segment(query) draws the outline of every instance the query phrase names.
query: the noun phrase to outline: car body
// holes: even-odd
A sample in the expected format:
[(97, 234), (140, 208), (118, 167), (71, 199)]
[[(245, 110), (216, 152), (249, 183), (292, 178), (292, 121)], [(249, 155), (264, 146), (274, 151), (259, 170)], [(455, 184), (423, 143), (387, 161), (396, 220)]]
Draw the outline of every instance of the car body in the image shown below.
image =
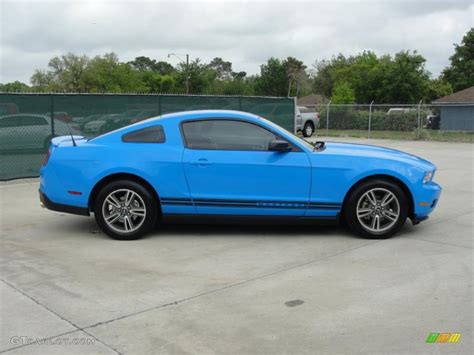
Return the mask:
[(417, 111), (417, 109), (413, 108), (408, 108), (404, 107), (406, 108), (391, 108), (387, 111), (387, 115), (397, 115), (411, 113), (416, 113)]
[(84, 125), (84, 131), (87, 133), (94, 134), (95, 135), (108, 132), (143, 120), (157, 115), (157, 111), (149, 109), (150, 110), (136, 109), (134, 110), (130, 110), (122, 113), (108, 114), (102, 115), (95, 118), (96, 119), (88, 120)]
[(108, 122), (113, 122), (118, 121), (122, 119), (122, 115), (118, 113), (113, 113), (115, 114), (106, 114), (102, 115), (96, 119), (91, 120), (87, 121), (88, 122), (84, 124), (84, 132), (96, 135), (100, 133), (103, 133), (107, 131), (103, 128), (107, 125)]
[(320, 115), (318, 112), (310, 110), (306, 107), (302, 106), (296, 106), (295, 110), (296, 110), (295, 114), (296, 120), (295, 118), (296, 132), (302, 132), (304, 137), (311, 137), (316, 129), (319, 127)]
[[(19, 114), (0, 116), (0, 150), (10, 150), (47, 149), (52, 135), (51, 119), (48, 115), (30, 114)], [(60, 120), (54, 119), (54, 131), (57, 135), (75, 134), (80, 132), (72, 127), (68, 127), (68, 124)]]
[[(275, 219), (279, 221), (338, 222), (342, 216), (356, 232), (369, 237), (386, 237), (396, 232), (409, 216), (415, 224), (427, 217), (435, 207), (442, 189), (432, 179), (436, 168), (433, 164), (421, 158), (395, 150), (375, 146), (341, 143), (319, 143), (312, 145), (265, 119), (255, 115), (238, 111), (208, 110), (176, 113), (146, 120), (88, 140), (83, 137), (57, 137), (52, 140), (49, 157), (40, 172), (40, 195), (43, 205), (51, 209), (85, 215), (93, 211), (101, 228), (112, 237), (119, 239), (133, 239), (150, 230), (158, 219), (184, 219), (192, 217), (216, 219)], [(127, 208), (137, 213), (147, 211), (138, 229), (127, 228)], [(396, 225), (389, 227), (381, 222), (382, 213), (393, 213), (397, 214)], [(112, 216), (124, 227), (109, 228), (106, 220)], [(370, 227), (363, 229), (363, 224), (366, 220)]]
[[(58, 112), (54, 112), (54, 118), (57, 120), (63, 121), (67, 123), (71, 122), (72, 120), (72, 116), (66, 112), (62, 111)], [(47, 112), (43, 114), (51, 117), (51, 112)]]
[(425, 129), (438, 130), (440, 129), (440, 119), (441, 119), (440, 115), (427, 115), (426, 120), (425, 118), (425, 123), (424, 127)]

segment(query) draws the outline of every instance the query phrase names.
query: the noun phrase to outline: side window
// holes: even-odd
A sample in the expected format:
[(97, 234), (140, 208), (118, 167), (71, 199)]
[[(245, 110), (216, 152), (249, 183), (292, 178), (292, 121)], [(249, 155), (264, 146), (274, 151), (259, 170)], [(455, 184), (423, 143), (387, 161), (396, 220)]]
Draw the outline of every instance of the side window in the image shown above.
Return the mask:
[(216, 150), (237, 150), (260, 151), (267, 151), (270, 141), (277, 139), (277, 136), (271, 132), (257, 125), (241, 121), (233, 120), (202, 120), (196, 121), (184, 122), (182, 127), (187, 147), (191, 149)]
[(0, 118), (0, 128), (7, 128), (16, 127), (20, 126), (21, 122), (20, 121), (20, 117), (18, 116), (14, 116), (16, 117), (6, 117)]
[(128, 143), (161, 143), (165, 142), (165, 137), (164, 132), (162, 126), (156, 125), (158, 126), (153, 126), (126, 133), (122, 137), (122, 141)]
[(38, 116), (22, 116), (21, 118), (22, 126), (33, 126), (48, 125), (48, 124), (45, 118)]

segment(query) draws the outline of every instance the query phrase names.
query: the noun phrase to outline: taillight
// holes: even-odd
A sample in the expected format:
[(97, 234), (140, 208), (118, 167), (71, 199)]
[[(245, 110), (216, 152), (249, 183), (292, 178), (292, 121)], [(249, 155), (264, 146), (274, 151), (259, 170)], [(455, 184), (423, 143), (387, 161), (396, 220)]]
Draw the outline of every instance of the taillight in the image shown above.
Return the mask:
[(47, 164), (51, 154), (51, 149), (48, 149), (48, 150), (43, 160), (43, 161), (42, 165), (45, 166)]
[(316, 114), (316, 118), (319, 119), (320, 118), (320, 114), (318, 111)]

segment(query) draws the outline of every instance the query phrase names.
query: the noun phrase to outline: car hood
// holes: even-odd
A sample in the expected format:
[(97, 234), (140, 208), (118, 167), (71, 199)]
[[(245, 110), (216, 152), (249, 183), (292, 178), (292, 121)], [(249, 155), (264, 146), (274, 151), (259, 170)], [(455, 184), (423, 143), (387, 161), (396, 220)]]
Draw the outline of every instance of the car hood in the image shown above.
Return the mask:
[(329, 154), (352, 157), (365, 157), (379, 159), (394, 160), (403, 162), (414, 165), (426, 170), (432, 170), (436, 168), (432, 163), (424, 159), (414, 155), (397, 150), (378, 146), (360, 144), (350, 143), (326, 142), (324, 153)]

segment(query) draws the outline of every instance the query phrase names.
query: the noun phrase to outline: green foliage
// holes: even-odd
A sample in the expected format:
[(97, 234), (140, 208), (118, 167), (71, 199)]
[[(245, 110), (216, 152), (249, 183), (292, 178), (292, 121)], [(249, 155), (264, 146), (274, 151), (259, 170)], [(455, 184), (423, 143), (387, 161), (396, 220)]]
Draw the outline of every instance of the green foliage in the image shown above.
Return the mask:
[(456, 92), (468, 88), (474, 85), (474, 28), (471, 28), (462, 39), (462, 43), (460, 45), (456, 44), (454, 45), (455, 49), (455, 53), (450, 58), (451, 63), (449, 67), (445, 68), (443, 72), (443, 78), (452, 85), (452, 89)]
[(293, 57), (289, 57), (283, 62), (283, 66), (285, 70), (288, 82), (288, 87), (287, 96), (300, 96), (299, 93), (304, 92), (309, 85), (309, 77), (306, 71), (306, 65), (302, 62)]
[(350, 104), (355, 102), (355, 98), (354, 91), (348, 82), (342, 81), (336, 84), (331, 97), (331, 103), (336, 104)]
[(310, 80), (308, 73), (306, 71), (306, 66), (300, 61), (293, 57), (289, 57), (282, 61), (279, 59), (271, 57), (266, 64), (261, 65), (260, 75), (255, 78), (255, 93), (258, 95), (281, 96), (300, 96), (301, 93), (309, 94)]
[(356, 103), (369, 103), (373, 100), (378, 103), (387, 103), (391, 102), (402, 103), (414, 103), (426, 96), (425, 92), (428, 85), (430, 76), (424, 66), (426, 60), (416, 52), (401, 51), (394, 56), (386, 55), (379, 57), (371, 51), (361, 53), (355, 56), (345, 57), (341, 54), (328, 61), (318, 62), (315, 66), (317, 71), (314, 81), (313, 91), (332, 98), (337, 82), (347, 82), (353, 90)]
[(144, 92), (148, 90), (142, 81), (138, 72), (133, 70), (129, 64), (119, 62), (118, 58), (114, 53), (110, 53), (103, 56), (97, 56), (90, 60), (82, 78), (82, 80), (84, 91), (91, 92), (111, 92), (115, 93), (124, 92)]
[(19, 81), (15, 81), (13, 82), (4, 84), (0, 84), (0, 92), (26, 92), (30, 90), (30, 87), (27, 85)]
[(147, 57), (141, 56), (140, 57), (136, 57), (134, 61), (128, 62), (134, 69), (145, 72), (152, 72), (157, 73), (161, 75), (169, 75), (176, 71), (174, 67), (170, 64), (166, 62), (162, 61), (157, 61), (153, 59)]
[[(418, 114), (417, 110), (404, 113), (387, 114), (387, 112), (382, 110), (373, 110), (371, 117), (371, 130), (382, 131), (399, 131), (410, 132), (417, 128), (418, 122)], [(367, 130), (369, 123), (369, 113), (368, 109), (358, 110), (353, 107), (339, 107), (335, 106), (330, 108), (330, 115), (329, 128), (340, 130)], [(327, 113), (326, 108), (320, 111), (322, 118), (320, 122), (320, 129), (326, 129), (326, 115)], [(426, 117), (429, 112), (423, 109), (420, 114), (422, 118)]]
[(224, 61), (222, 58), (216, 57), (208, 64), (207, 65), (207, 69), (211, 70), (214, 74), (214, 78), (220, 81), (223, 81), (232, 79), (232, 73), (233, 75), (232, 67), (232, 63), (228, 61)]
[(72, 53), (69, 53), (64, 55), (53, 57), (48, 64), (48, 71), (36, 70), (32, 77), (31, 81), (34, 87), (42, 90), (46, 89), (51, 91), (56, 90), (78, 92), (85, 91), (84, 83), (82, 81), (82, 77), (90, 59), (86, 55), (78, 56)]
[(261, 69), (260, 76), (256, 79), (255, 88), (256, 95), (283, 96), (287, 95), (288, 82), (289, 83), (285, 67), (282, 61), (276, 58), (272, 58), (268, 59), (266, 64), (261, 65)]
[[(174, 66), (165, 61), (160, 61), (144, 56), (140, 56), (129, 62), (121, 62), (114, 52), (91, 58), (70, 53), (51, 58), (46, 70), (36, 70), (31, 77), (32, 90), (39, 91), (79, 92), (113, 92), (184, 93), (188, 81), (190, 94), (208, 93), (213, 94), (278, 96), (304, 96), (313, 93), (318, 93), (331, 98), (333, 103), (401, 103), (417, 103), (422, 98), (426, 103), (460, 89), (473, 85), (474, 55), (474, 28), (464, 37), (461, 45), (455, 45), (455, 53), (451, 58), (451, 66), (444, 70), (442, 77), (433, 80), (425, 67), (426, 59), (415, 51), (401, 51), (394, 55), (377, 56), (374, 52), (368, 51), (347, 57), (341, 54), (330, 59), (316, 62), (310, 71), (303, 62), (291, 56), (285, 59), (271, 58), (261, 65), (259, 74), (249, 76), (243, 71), (235, 71), (231, 62), (217, 56), (208, 63), (203, 63), (199, 58), (195, 58), (188, 64), (181, 62)], [(21, 91), (30, 89), (25, 84), (14, 82), (0, 86), (3, 91)]]
[(443, 97), (452, 93), (453, 93), (453, 91), (450, 83), (447, 82), (442, 79), (434, 79), (429, 81), (425, 91), (425, 95), (424, 100), (426, 102), (430, 102), (441, 97)]

